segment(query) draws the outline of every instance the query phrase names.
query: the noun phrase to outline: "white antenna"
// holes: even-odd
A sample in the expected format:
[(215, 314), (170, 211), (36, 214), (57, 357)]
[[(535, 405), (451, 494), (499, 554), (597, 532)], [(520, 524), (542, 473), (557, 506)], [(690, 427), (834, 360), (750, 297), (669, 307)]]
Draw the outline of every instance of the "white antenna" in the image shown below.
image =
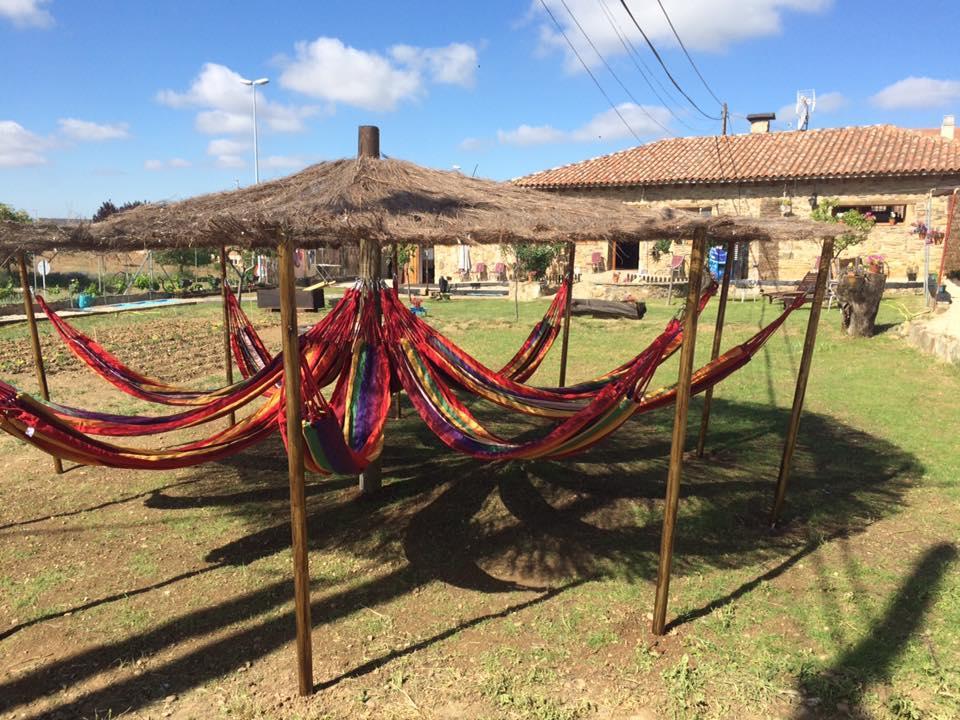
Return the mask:
[(796, 102), (797, 126), (797, 130), (804, 131), (808, 129), (809, 121), (811, 115), (815, 109), (816, 105), (816, 97), (815, 90), (811, 89), (809, 90), (798, 90)]

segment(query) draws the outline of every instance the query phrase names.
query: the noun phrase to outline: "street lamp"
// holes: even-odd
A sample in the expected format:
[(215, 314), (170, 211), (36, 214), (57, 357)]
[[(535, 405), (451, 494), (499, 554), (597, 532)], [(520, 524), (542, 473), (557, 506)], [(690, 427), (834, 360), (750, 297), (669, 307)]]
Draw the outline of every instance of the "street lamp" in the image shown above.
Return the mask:
[(241, 78), (241, 82), (246, 85), (251, 86), (252, 90), (253, 116), (254, 144), (255, 185), (259, 183), (258, 148), (258, 132), (256, 102), (256, 90), (257, 86), (261, 86), (267, 84), (270, 80), (266, 78), (262, 78), (254, 80), (249, 80)]

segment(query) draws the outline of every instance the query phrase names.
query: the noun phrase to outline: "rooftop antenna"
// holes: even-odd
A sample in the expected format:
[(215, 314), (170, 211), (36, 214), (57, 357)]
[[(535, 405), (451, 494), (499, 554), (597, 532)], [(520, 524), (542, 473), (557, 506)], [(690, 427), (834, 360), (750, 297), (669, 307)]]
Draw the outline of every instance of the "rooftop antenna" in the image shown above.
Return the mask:
[(811, 89), (809, 90), (798, 90), (796, 102), (797, 126), (797, 130), (804, 131), (808, 129), (810, 117), (816, 106), (816, 97), (815, 90)]

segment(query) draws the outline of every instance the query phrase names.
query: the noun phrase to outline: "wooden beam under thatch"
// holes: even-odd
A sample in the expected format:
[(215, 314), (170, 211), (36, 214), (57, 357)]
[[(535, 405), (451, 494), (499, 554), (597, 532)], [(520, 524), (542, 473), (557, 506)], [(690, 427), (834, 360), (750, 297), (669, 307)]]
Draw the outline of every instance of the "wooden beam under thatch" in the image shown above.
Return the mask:
[(821, 240), (835, 235), (836, 229), (824, 224), (798, 220), (703, 216), (683, 211), (637, 207), (611, 200), (573, 198), (495, 181), (467, 177), (457, 172), (434, 170), (396, 159), (359, 158), (319, 163), (287, 177), (234, 191), (207, 194), (179, 202), (146, 204), (117, 214), (102, 222), (77, 225), (0, 223), (0, 250), (82, 249), (96, 251), (183, 247), (274, 247), (281, 236), (304, 248), (358, 243), (363, 236), (387, 245), (394, 242), (427, 245), (466, 243), (545, 242), (592, 240), (626, 241), (689, 238), (702, 228), (711, 239), (761, 241), (782, 239)]

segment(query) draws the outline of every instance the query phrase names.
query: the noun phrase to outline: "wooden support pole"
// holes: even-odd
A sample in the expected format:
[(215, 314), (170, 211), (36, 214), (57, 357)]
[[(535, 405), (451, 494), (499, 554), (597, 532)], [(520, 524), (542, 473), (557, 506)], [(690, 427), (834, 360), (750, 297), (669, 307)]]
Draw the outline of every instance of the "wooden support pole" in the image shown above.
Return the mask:
[[(399, 298), (401, 270), (398, 264), (399, 258), (398, 246), (397, 243), (392, 243), (392, 257), (393, 275), (392, 279), (394, 296)], [(399, 390), (394, 393), (394, 410), (396, 419), (402, 419), (401, 402), (401, 393)]]
[(304, 441), (302, 430), (300, 349), (295, 296), (295, 273), (293, 259), (294, 249), (286, 239), (278, 245), (280, 284), (281, 322), (284, 369), (287, 448), (290, 498), (296, 629), (298, 684), (300, 696), (313, 694), (312, 649), (310, 603), (310, 589), (304, 471)]
[(568, 293), (565, 304), (564, 313), (559, 378), (559, 387), (565, 387), (567, 366), (570, 324), (572, 300), (574, 276), (574, 267), (576, 250), (576, 246), (573, 241), (568, 244), (568, 253), (566, 273), (566, 280)]
[[(24, 253), (17, 253), (25, 313), (30, 332), (32, 351), (39, 390), (43, 400), (49, 400), (49, 393), (38, 330), (33, 307), (33, 302)], [(53, 457), (54, 467), (57, 474), (64, 473), (62, 461), (59, 457)]]
[(828, 280), (830, 264), (833, 256), (834, 239), (827, 239), (823, 244), (815, 289), (800, 363), (792, 408), (780, 466), (774, 501), (770, 516), (770, 526), (775, 526), (778, 522), (785, 498), (793, 456), (795, 451), (807, 383), (812, 363), (821, 310)]
[(675, 411), (659, 559), (652, 633), (662, 635), (665, 631), (667, 607), (675, 530), (679, 502), (680, 486), (688, 409), (690, 399), (698, 316), (697, 308), (699, 300), (707, 241), (705, 230), (697, 230), (691, 253), (688, 292), (684, 311), (683, 332)]
[[(726, 248), (726, 261), (722, 278), (715, 329), (711, 353), (711, 360), (715, 360), (719, 355), (721, 346), (723, 329), (728, 298), (729, 286), (732, 273), (732, 264), (735, 241), (728, 241)], [(713, 394), (713, 386), (707, 389), (704, 400), (701, 424), (696, 450), (697, 457), (703, 457), (710, 416)]]
[[(227, 295), (228, 291), (226, 265), (227, 261), (226, 247), (221, 246), (220, 253), (221, 295), (224, 327), (223, 331), (224, 345), (224, 366), (227, 385), (233, 385), (233, 364), (230, 331), (230, 316)], [(229, 422), (232, 427), (236, 422), (236, 414), (232, 411), (229, 415)]]
[[(372, 294), (364, 297), (364, 302), (371, 301), (375, 304), (376, 323), (380, 325), (381, 319), (380, 295), (381, 277), (381, 249), (379, 241), (362, 236), (359, 243), (359, 277), (366, 285), (365, 290)], [(358, 136), (358, 157), (380, 158), (380, 137), (379, 128), (375, 126), (360, 126)], [(365, 468), (357, 480), (361, 494), (368, 496), (376, 493), (382, 487), (381, 462), (379, 457)]]

